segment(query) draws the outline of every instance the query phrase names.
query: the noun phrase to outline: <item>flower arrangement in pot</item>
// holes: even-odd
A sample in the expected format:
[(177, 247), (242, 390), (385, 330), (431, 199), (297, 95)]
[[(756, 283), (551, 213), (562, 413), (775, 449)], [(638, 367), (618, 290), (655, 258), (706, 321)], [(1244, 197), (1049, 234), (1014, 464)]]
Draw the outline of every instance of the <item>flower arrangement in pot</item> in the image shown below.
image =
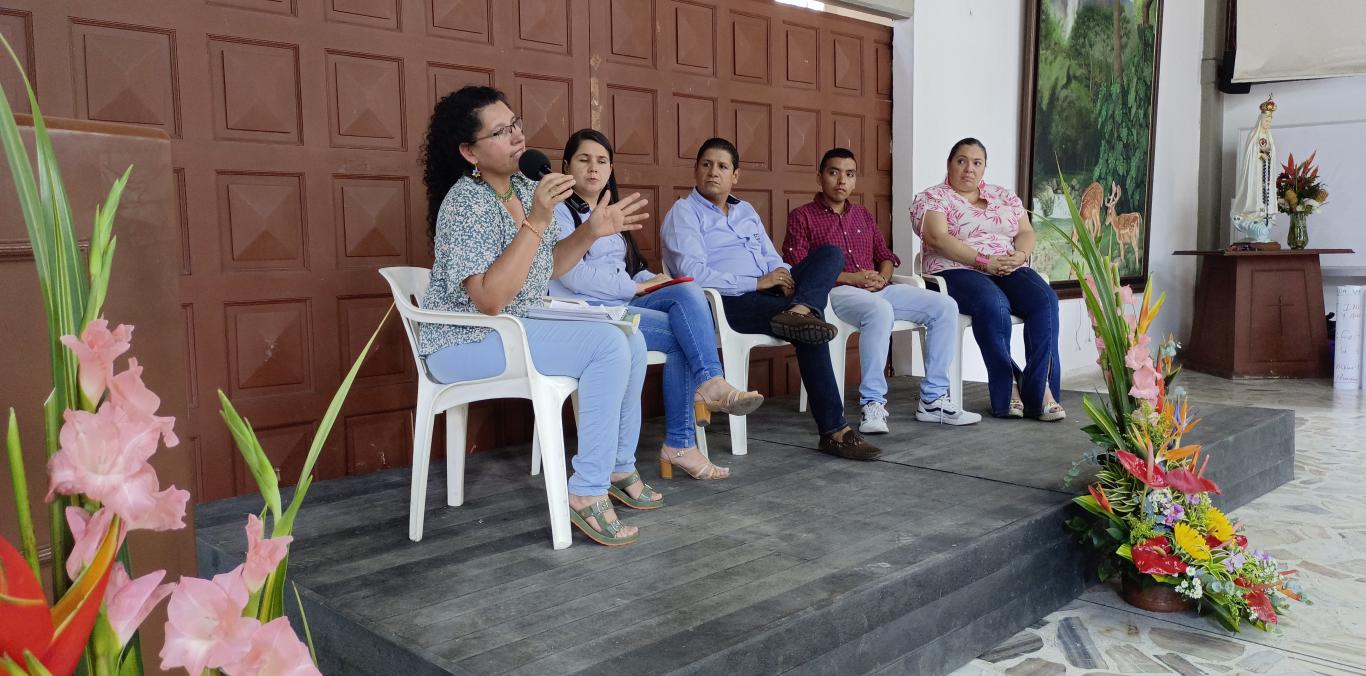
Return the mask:
[(1328, 198), (1328, 191), (1319, 177), (1318, 167), (1314, 165), (1316, 150), (1308, 158), (1297, 164), (1291, 153), (1276, 180), (1277, 202), (1278, 211), (1290, 215), (1291, 222), (1288, 237), (1288, 244), (1291, 249), (1304, 249), (1308, 246), (1307, 217), (1322, 208)]
[[(1097, 571), (1102, 581), (1121, 577), (1126, 601), (1151, 610), (1172, 611), (1192, 606), (1213, 614), (1222, 625), (1235, 632), (1246, 622), (1265, 630), (1275, 625), (1292, 600), (1308, 602), (1289, 571), (1266, 552), (1251, 548), (1240, 527), (1212, 503), (1220, 488), (1206, 476), (1211, 457), (1184, 439), (1198, 423), (1185, 390), (1173, 384), (1180, 371), (1175, 359), (1179, 344), (1170, 337), (1155, 346), (1147, 331), (1163, 305), (1165, 294), (1154, 299), (1151, 282), (1140, 297), (1121, 283), (1118, 263), (1086, 229), (1070, 192), (1063, 188), (1078, 237), (1059, 231), (1072, 248), (1069, 264), (1082, 284), (1083, 299), (1093, 325), (1099, 364), (1109, 390), (1103, 398), (1084, 397), (1083, 405), (1091, 424), (1083, 428), (1097, 448), (1095, 480), (1074, 501), (1083, 510), (1066, 524), (1099, 559)], [(1068, 479), (1080, 475), (1079, 465), (1072, 466)]]

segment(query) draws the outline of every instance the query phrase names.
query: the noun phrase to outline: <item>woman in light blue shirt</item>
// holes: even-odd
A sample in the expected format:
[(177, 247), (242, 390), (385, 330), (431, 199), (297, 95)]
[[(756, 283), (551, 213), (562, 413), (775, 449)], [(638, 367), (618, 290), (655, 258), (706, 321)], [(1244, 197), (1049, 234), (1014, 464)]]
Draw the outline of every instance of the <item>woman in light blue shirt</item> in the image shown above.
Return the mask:
[[(675, 464), (696, 479), (727, 479), (730, 469), (714, 465), (697, 449), (693, 421), (706, 426), (713, 411), (745, 416), (762, 404), (762, 394), (735, 390), (723, 378), (710, 311), (700, 286), (686, 282), (647, 292), (647, 288), (669, 280), (668, 276), (651, 272), (630, 235), (623, 231), (620, 237), (604, 237), (596, 240), (575, 268), (550, 282), (549, 295), (582, 299), (597, 304), (628, 305), (641, 316), (640, 329), (650, 350), (667, 353), (663, 385), (667, 437), (660, 452), (661, 474), (668, 479)], [(598, 205), (606, 191), (609, 205), (620, 197), (612, 169), (614, 151), (608, 139), (597, 130), (583, 129), (571, 136), (563, 152), (564, 172), (574, 178), (575, 197), (557, 206), (554, 216), (562, 237), (570, 236), (591, 214), (591, 205)]]

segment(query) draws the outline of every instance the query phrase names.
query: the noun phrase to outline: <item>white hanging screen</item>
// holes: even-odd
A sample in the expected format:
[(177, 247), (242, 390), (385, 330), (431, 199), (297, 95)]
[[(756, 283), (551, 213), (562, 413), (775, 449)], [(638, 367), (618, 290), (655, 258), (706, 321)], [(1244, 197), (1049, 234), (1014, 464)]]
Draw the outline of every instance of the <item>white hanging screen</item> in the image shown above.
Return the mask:
[(1366, 0), (1238, 0), (1236, 14), (1236, 52), (1232, 82), (1258, 82), (1350, 76), (1366, 74)]

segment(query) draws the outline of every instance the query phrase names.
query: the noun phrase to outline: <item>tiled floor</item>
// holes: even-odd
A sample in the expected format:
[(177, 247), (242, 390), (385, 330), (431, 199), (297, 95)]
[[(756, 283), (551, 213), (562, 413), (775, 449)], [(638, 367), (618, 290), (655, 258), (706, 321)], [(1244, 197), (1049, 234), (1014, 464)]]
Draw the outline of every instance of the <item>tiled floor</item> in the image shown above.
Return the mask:
[[(1233, 635), (1208, 619), (1192, 614), (1151, 614), (1129, 607), (1110, 586), (1099, 586), (953, 673), (957, 676), (1002, 673), (1016, 675), (1139, 673), (1220, 674), (1366, 674), (1366, 399), (1361, 392), (1334, 390), (1328, 381), (1231, 381), (1190, 372), (1179, 377), (1194, 402), (1202, 401), (1295, 409), (1296, 415), (1296, 479), (1233, 513), (1253, 543), (1300, 571), (1300, 579), (1315, 605), (1297, 605), (1269, 635), (1251, 627)], [(1095, 390), (1096, 378), (1065, 381), (1064, 389)]]

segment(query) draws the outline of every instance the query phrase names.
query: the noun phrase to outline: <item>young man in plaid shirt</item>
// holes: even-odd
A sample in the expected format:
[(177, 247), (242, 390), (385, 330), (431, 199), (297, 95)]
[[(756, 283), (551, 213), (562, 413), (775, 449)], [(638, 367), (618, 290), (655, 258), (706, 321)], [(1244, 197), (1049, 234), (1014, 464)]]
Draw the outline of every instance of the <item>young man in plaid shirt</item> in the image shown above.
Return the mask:
[(835, 148), (824, 153), (818, 174), (821, 190), (811, 202), (790, 212), (783, 250), (784, 261), (794, 265), (801, 262), (814, 248), (832, 244), (844, 252), (844, 268), (828, 298), (838, 318), (860, 329), (861, 391), (862, 417), (860, 432), (867, 434), (888, 433), (886, 364), (893, 320), (907, 320), (927, 327), (926, 374), (921, 382), (916, 417), (919, 421), (966, 425), (980, 421), (981, 415), (964, 411), (948, 397), (949, 383), (948, 373), (958, 335), (958, 307), (950, 297), (911, 285), (890, 283), (893, 271), (900, 261), (888, 247), (872, 214), (861, 205), (848, 200), (858, 180), (856, 159), (849, 149)]

